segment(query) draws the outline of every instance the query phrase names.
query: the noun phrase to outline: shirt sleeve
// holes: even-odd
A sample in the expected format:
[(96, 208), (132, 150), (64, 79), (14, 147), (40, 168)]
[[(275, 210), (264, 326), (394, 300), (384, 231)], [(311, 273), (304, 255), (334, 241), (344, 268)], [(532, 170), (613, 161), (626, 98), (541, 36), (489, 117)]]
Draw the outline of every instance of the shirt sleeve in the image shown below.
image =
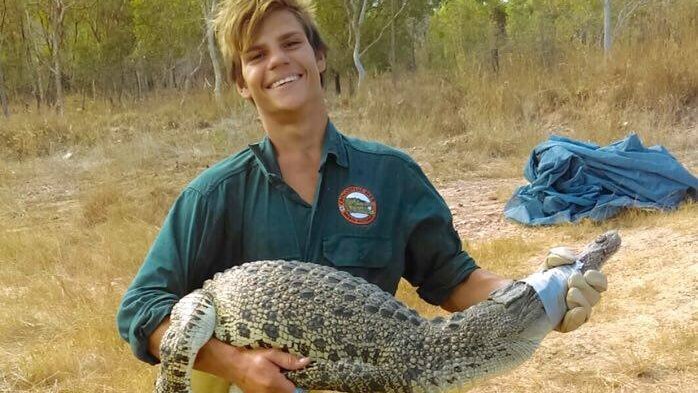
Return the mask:
[(450, 210), (446, 203), (418, 166), (414, 163), (409, 167), (413, 172), (410, 177), (410, 183), (406, 192), (408, 205), (403, 208), (403, 212), (408, 212), (406, 227), (408, 231), (406, 255), (406, 266), (404, 276), (417, 290), (420, 297), (431, 304), (440, 305), (446, 300), (456, 286), (465, 280), (471, 272), (478, 268), (475, 262), (462, 248), (462, 242), (454, 228)]
[(148, 352), (148, 337), (170, 312), (175, 303), (182, 297), (201, 285), (203, 273), (210, 270), (210, 265), (216, 258), (215, 253), (223, 238), (223, 216), (217, 202), (208, 199), (195, 189), (187, 188), (180, 195), (169, 212), (160, 231), (137, 274), (123, 297), (117, 315), (117, 324), (120, 335), (129, 343), (136, 357), (151, 364), (155, 364), (159, 361)]

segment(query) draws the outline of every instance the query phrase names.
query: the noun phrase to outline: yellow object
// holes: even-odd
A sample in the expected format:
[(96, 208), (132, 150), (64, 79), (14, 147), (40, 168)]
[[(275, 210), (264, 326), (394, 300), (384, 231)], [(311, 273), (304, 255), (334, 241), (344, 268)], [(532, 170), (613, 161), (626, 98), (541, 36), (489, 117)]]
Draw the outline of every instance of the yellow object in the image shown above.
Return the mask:
[(224, 380), (213, 375), (195, 370), (193, 369), (191, 381), (193, 393), (228, 393), (229, 391), (230, 384)]

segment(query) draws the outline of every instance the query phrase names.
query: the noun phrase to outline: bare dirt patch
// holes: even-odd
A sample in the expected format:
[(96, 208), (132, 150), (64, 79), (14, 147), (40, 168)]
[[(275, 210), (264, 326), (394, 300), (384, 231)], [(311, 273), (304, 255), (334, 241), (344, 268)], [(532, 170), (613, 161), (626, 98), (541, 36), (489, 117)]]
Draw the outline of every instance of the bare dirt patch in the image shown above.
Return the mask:
[(522, 234), (523, 230), (520, 225), (505, 219), (502, 212), (507, 199), (515, 188), (524, 184), (521, 179), (473, 179), (453, 182), (440, 187), (439, 190), (449, 206), (453, 216), (454, 226), (463, 240), (476, 240), (501, 237), (509, 237)]

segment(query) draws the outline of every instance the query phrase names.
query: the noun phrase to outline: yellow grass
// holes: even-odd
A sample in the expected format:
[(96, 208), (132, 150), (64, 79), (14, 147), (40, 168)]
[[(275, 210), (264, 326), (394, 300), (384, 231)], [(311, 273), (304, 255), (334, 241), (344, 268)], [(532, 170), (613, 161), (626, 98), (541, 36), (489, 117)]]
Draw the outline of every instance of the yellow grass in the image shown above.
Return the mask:
[[(97, 101), (79, 112), (73, 103), (63, 120), (47, 113), (17, 114), (0, 125), (0, 392), (149, 392), (155, 370), (135, 360), (116, 333), (114, 315), (120, 298), (141, 262), (170, 204), (184, 185), (207, 166), (262, 136), (252, 108), (231, 97), (226, 110), (219, 109), (207, 95), (199, 93), (184, 97), (171, 93), (114, 108)], [(329, 97), (334, 121), (347, 133), (400, 146), (414, 156), (440, 188), (453, 179), (520, 177), (521, 167), (532, 147), (554, 132), (603, 144), (637, 130), (647, 143), (664, 143), (694, 171), (698, 168), (698, 131), (695, 124), (698, 89), (698, 40), (652, 47), (639, 53), (618, 49), (611, 64), (604, 67), (598, 55), (582, 53), (552, 73), (525, 66), (524, 59), (509, 58), (500, 76), (481, 75), (465, 66), (458, 72), (441, 75), (422, 73), (404, 76), (396, 88), (388, 78), (374, 77), (356, 97)], [(530, 362), (515, 371), (474, 388), (478, 392), (569, 391), (592, 392), (686, 392), (698, 385), (697, 314), (698, 273), (696, 267), (698, 204), (686, 204), (671, 214), (629, 211), (607, 222), (539, 228), (520, 228), (517, 233), (466, 242), (466, 246), (481, 266), (514, 278), (535, 270), (549, 247), (563, 244), (579, 246), (606, 229), (621, 228), (626, 246), (607, 269), (612, 284), (586, 327), (570, 335), (552, 334)], [(444, 313), (419, 301), (412, 288), (402, 283), (398, 296), (427, 316)], [(499, 188), (493, 197), (502, 205), (514, 189), (508, 186)]]

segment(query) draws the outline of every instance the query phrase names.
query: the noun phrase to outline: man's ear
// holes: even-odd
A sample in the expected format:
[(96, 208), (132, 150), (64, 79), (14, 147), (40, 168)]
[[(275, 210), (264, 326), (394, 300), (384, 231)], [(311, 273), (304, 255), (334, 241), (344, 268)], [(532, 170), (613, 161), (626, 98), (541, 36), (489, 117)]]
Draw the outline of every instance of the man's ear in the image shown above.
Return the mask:
[(316, 60), (318, 68), (319, 73), (322, 73), (326, 71), (326, 57), (324, 51), (317, 51), (316, 54)]
[(238, 92), (242, 97), (246, 99), (250, 99), (251, 97), (249, 90), (246, 85), (245, 81), (241, 78), (239, 78), (239, 79), (235, 81), (236, 88)]

